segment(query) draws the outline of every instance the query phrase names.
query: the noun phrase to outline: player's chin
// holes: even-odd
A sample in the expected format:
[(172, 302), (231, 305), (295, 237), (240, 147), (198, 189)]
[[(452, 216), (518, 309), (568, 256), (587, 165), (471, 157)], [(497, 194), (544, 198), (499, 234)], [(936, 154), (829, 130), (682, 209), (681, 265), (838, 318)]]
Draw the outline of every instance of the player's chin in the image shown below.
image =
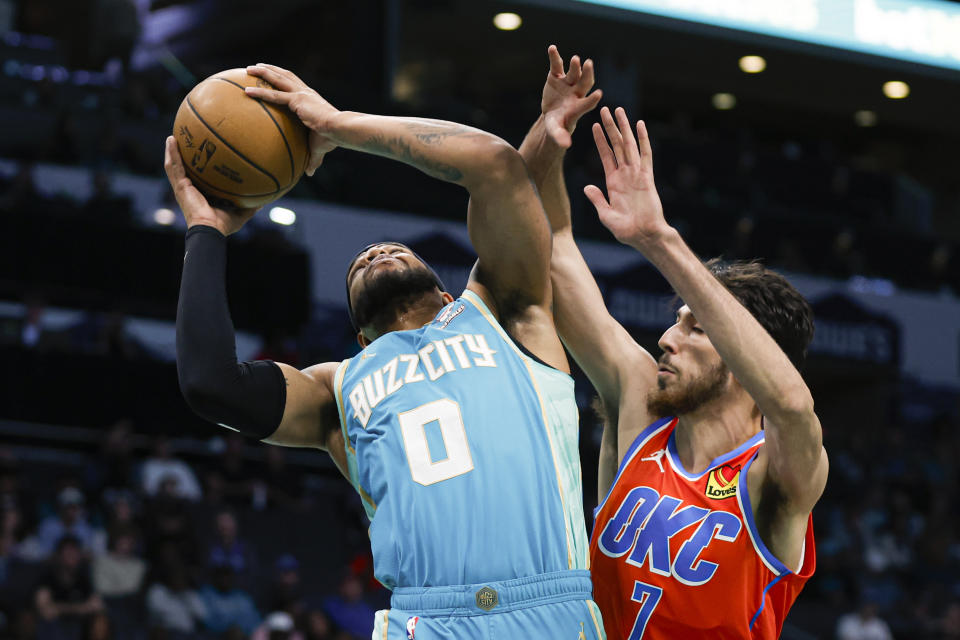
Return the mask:
[(676, 375), (671, 372), (660, 371), (657, 375), (656, 382), (657, 389), (662, 390), (666, 389), (668, 386), (672, 386), (676, 381)]
[(402, 274), (405, 269), (406, 265), (398, 260), (387, 260), (368, 265), (364, 273), (364, 279), (368, 282), (384, 278), (391, 278)]

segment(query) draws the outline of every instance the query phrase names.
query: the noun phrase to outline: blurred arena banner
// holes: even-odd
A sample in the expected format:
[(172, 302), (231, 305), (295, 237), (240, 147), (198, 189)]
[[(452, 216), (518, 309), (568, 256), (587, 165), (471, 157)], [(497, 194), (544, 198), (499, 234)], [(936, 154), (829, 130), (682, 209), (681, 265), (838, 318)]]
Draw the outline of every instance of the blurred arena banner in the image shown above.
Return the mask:
[[(951, 297), (899, 289), (887, 281), (856, 276), (847, 280), (787, 274), (815, 309), (818, 330), (810, 353), (857, 366), (898, 370), (922, 383), (960, 390), (960, 302)], [(395, 239), (407, 243), (437, 268), (452, 294), (459, 294), (475, 255), (469, 246), (463, 223), (392, 214), (388, 212), (304, 201), (289, 201), (289, 206), (298, 211), (298, 223), (292, 231), (301, 245), (310, 251), (314, 302), (342, 307), (344, 303), (343, 278), (346, 266), (358, 249), (373, 241)], [(579, 246), (596, 276), (612, 314), (644, 344), (653, 349), (660, 334), (674, 320), (673, 293), (658, 273), (636, 251), (617, 245), (582, 240)], [(452, 258), (451, 246), (460, 259)]]
[(597, 275), (596, 279), (606, 300), (611, 314), (618, 318), (627, 329), (639, 337), (647, 332), (660, 333), (673, 322), (676, 312), (673, 293), (668, 284), (650, 263), (645, 261), (621, 270)]
[(569, 0), (569, 6), (590, 5), (613, 8), (641, 20), (649, 16), (657, 16), (700, 25), (705, 25), (844, 50), (960, 71), (960, 6), (944, 0), (622, 0)]
[(871, 365), (896, 367), (900, 360), (900, 329), (896, 321), (882, 314), (869, 310), (849, 296), (842, 293), (833, 293), (817, 300), (812, 304), (816, 321), (816, 331), (809, 350), (816, 354), (859, 361)]

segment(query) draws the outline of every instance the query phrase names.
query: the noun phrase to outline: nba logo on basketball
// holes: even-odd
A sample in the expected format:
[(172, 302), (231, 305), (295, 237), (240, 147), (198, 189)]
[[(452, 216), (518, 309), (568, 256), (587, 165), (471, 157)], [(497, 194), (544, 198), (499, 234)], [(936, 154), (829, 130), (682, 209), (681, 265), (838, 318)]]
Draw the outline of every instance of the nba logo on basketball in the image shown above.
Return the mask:
[(716, 499), (722, 499), (734, 496), (736, 493), (740, 470), (740, 466), (724, 465), (710, 472), (707, 483), (705, 493), (708, 497)]
[(419, 616), (409, 617), (406, 624), (407, 636), (408, 640), (415, 640), (415, 628), (419, 620)]

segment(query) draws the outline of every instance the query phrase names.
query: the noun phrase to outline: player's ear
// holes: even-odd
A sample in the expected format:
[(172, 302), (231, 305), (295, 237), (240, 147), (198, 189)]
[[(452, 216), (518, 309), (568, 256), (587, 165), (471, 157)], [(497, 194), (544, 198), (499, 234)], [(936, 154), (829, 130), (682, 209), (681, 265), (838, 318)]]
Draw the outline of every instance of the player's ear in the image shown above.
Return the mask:
[(445, 305), (450, 303), (454, 301), (454, 297), (449, 293), (445, 291), (444, 291), (440, 293)]
[(361, 348), (365, 348), (369, 345), (371, 341), (364, 335), (362, 331), (357, 332), (357, 341)]

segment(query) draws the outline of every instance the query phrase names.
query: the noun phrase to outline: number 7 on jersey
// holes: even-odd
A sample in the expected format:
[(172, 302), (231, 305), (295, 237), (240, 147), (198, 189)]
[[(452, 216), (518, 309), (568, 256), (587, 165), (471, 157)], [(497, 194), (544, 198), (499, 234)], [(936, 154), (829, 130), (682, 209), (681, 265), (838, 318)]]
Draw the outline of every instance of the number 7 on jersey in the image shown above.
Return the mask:
[(647, 624), (662, 595), (662, 589), (639, 581), (635, 581), (634, 590), (631, 599), (641, 605), (632, 630), (628, 640), (640, 640), (643, 636)]

